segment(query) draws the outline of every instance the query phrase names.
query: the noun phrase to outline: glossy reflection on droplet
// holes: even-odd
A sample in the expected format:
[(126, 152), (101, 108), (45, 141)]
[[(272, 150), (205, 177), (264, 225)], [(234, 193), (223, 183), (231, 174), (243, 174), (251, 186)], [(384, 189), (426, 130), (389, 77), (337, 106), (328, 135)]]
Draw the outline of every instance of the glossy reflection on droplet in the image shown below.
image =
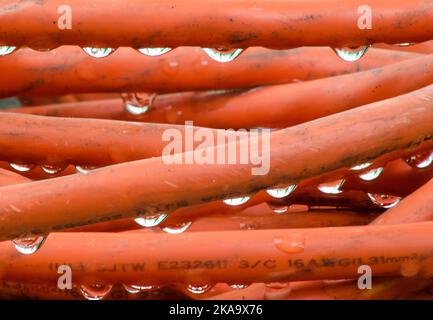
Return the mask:
[(277, 249), (283, 252), (288, 253), (300, 253), (304, 251), (305, 245), (305, 241), (304, 237), (300, 234), (291, 234), (274, 238), (274, 244)]
[(211, 289), (212, 286), (208, 284), (200, 285), (191, 284), (187, 285), (187, 290), (190, 292), (194, 294), (203, 294)]
[(160, 286), (150, 285), (132, 285), (122, 284), (122, 285), (127, 292), (132, 294), (136, 294), (140, 293), (153, 291), (158, 289), (159, 287)]
[(349, 62), (353, 62), (357, 61), (362, 58), (367, 51), (369, 49), (370, 45), (366, 46), (354, 47), (348, 48), (350, 47), (342, 48), (333, 48), (333, 49), (340, 58), (345, 61)]
[(383, 167), (379, 167), (371, 170), (365, 173), (359, 175), (359, 178), (364, 181), (372, 181), (376, 179), (380, 176), (384, 169)]
[(94, 283), (96, 284), (84, 285), (85, 284), (80, 285), (80, 291), (84, 298), (88, 300), (101, 300), (109, 294), (113, 286), (111, 285), (100, 283)]
[(136, 219), (135, 217), (134, 221), (141, 226), (149, 228), (158, 226), (160, 223), (166, 219), (168, 215), (166, 214), (156, 214), (152, 215), (139, 215)]
[(3, 56), (8, 55), (15, 51), (17, 47), (13, 46), (0, 46), (0, 56)]
[(149, 56), (160, 56), (169, 52), (173, 49), (171, 48), (141, 48), (137, 50), (144, 55)]
[(237, 57), (243, 52), (243, 49), (224, 49), (220, 48), (216, 49), (210, 48), (203, 48), (204, 52), (211, 58), (216, 61), (221, 62), (223, 63), (232, 61)]
[(281, 188), (275, 188), (267, 189), (266, 191), (271, 197), (276, 198), (278, 199), (287, 197), (289, 195), (296, 189), (296, 185), (289, 185), (289, 186)]
[(364, 164), (360, 164), (352, 167), (351, 170), (357, 171), (362, 170), (363, 170), (369, 167), (372, 163), (362, 163)]
[(93, 170), (97, 169), (97, 167), (93, 166), (80, 166), (76, 165), (75, 167), (77, 172), (83, 174), (87, 174)]
[(192, 222), (187, 222), (185, 223), (181, 223), (172, 227), (166, 227), (162, 228), (163, 231), (170, 234), (179, 234), (185, 232), (192, 224)]
[(378, 194), (367, 193), (368, 196), (374, 204), (381, 207), (386, 209), (391, 208), (395, 206), (401, 201), (400, 197), (390, 195)]
[(44, 235), (36, 235), (34, 236), (29, 236), (12, 240), (14, 246), (17, 251), (23, 254), (28, 255), (35, 253), (41, 247), (47, 237)]
[(239, 206), (244, 204), (250, 200), (250, 197), (248, 196), (245, 196), (241, 197), (232, 198), (226, 199), (222, 201), (227, 205), (232, 206)]
[(345, 183), (345, 179), (340, 179), (330, 182), (323, 183), (319, 185), (318, 186), (318, 190), (326, 194), (339, 194), (343, 192), (340, 189), (343, 185)]
[(237, 289), (238, 290), (247, 288), (251, 285), (249, 284), (230, 284), (229, 286), (234, 289)]
[(394, 44), (395, 46), (402, 47), (408, 47), (416, 44), (417, 43), (410, 42), (406, 42), (404, 43), (400, 43)]
[(55, 174), (59, 173), (65, 169), (66, 167), (67, 166), (53, 165), (42, 165), (41, 168), (45, 173), (51, 174)]
[(429, 151), (429, 152), (424, 153), (412, 156), (412, 157), (405, 159), (405, 160), (408, 164), (414, 168), (421, 169), (423, 169), (429, 167), (433, 162), (433, 151)]
[(112, 48), (102, 48), (88, 47), (84, 47), (83, 50), (90, 56), (96, 58), (103, 58), (108, 56), (114, 52), (116, 50)]
[(26, 164), (10, 163), (10, 167), (17, 171), (22, 172), (27, 172), (31, 170), (36, 166), (32, 164)]
[(135, 93), (125, 93), (121, 94), (122, 99), (124, 103), (124, 107), (127, 112), (132, 115), (136, 116), (141, 115), (147, 112), (151, 108), (154, 101), (156, 97), (156, 93), (149, 94), (151, 93), (137, 92)]
[(268, 203), (267, 204), (272, 211), (276, 214), (284, 214), (288, 212), (289, 208), (289, 206), (285, 205), (276, 205)]

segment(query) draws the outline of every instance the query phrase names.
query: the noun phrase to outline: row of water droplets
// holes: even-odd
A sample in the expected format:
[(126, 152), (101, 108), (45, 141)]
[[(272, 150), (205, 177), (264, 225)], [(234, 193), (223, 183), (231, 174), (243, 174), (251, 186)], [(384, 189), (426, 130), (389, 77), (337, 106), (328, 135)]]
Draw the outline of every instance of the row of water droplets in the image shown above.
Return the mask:
[[(96, 282), (92, 284), (80, 285), (79, 290), (83, 297), (88, 300), (101, 300), (108, 296), (114, 285)], [(125, 291), (131, 294), (137, 294), (157, 291), (162, 287), (155, 285), (131, 284), (122, 284)], [(185, 289), (189, 292), (196, 295), (201, 295), (210, 291), (215, 286), (212, 284), (186, 284)], [(265, 287), (275, 291), (280, 290), (289, 289), (289, 283), (267, 283)], [(236, 283), (227, 285), (233, 289), (239, 290), (248, 288), (251, 284), (249, 283)], [(282, 248), (282, 251), (289, 253), (299, 252), (299, 250), (288, 250), (288, 247), (282, 245), (282, 242), (276, 241), (277, 248)], [(297, 248), (301, 244), (293, 242)]]
[[(83, 284), (79, 285), (79, 290), (83, 297), (88, 300), (101, 300), (108, 296), (113, 289), (113, 285), (99, 282), (96, 282), (91, 284)], [(137, 294), (149, 292), (155, 292), (161, 288), (161, 286), (155, 285), (133, 284), (121, 284), (125, 291), (131, 294)], [(189, 292), (196, 295), (200, 295), (208, 292), (215, 286), (212, 284), (186, 284), (185, 289)], [(268, 288), (278, 290), (284, 289), (288, 287), (288, 283), (270, 283), (265, 285)], [(237, 283), (235, 284), (227, 284), (230, 288), (239, 290), (247, 288), (250, 286), (250, 283)]]
[[(429, 167), (433, 162), (433, 150), (425, 153), (413, 156), (409, 158), (405, 159), (406, 163), (417, 169), (423, 169)], [(397, 205), (401, 200), (401, 198), (396, 196), (379, 194), (367, 193), (368, 196), (374, 204), (384, 208), (390, 208)], [(330, 195), (336, 195), (342, 193), (341, 189), (346, 180), (344, 178), (324, 183), (318, 185), (317, 187), (320, 192)], [(276, 199), (281, 199), (287, 197), (296, 189), (297, 185), (288, 185), (290, 186), (272, 188), (266, 190), (267, 194)], [(357, 176), (362, 180), (368, 182), (376, 180), (384, 171), (384, 167), (377, 167), (362, 173)], [(249, 196), (242, 196), (223, 200), (226, 205), (233, 206), (239, 206), (248, 202), (252, 198)], [(371, 163), (365, 163), (353, 166), (350, 170), (357, 171), (365, 170), (373, 164)], [(273, 208), (274, 212), (279, 214), (287, 212), (288, 208), (277, 206)]]
[[(149, 110), (155, 98), (156, 94), (152, 93), (131, 93), (121, 95), (123, 97), (125, 110), (132, 115), (137, 116), (144, 114)], [(215, 49), (209, 48), (203, 48), (203, 50), (209, 57), (218, 62), (222, 62), (223, 63), (232, 61), (241, 54), (244, 50), (239, 48), (235, 49), (227, 49), (219, 48)], [(367, 51), (370, 45), (353, 48), (333, 48), (333, 49), (339, 57), (345, 61), (352, 62), (356, 61), (362, 58)], [(108, 56), (113, 53), (117, 49), (109, 48), (84, 47), (83, 49), (85, 53), (95, 58), (103, 58)], [(173, 48), (142, 48), (137, 50), (144, 55), (154, 57), (163, 55), (171, 51)], [(0, 46), (0, 56), (12, 53), (18, 47), (8, 46)]]
[[(45, 173), (54, 175), (59, 173), (66, 169), (68, 165), (41, 165), (40, 167)], [(33, 164), (17, 163), (9, 163), (10, 167), (17, 171), (22, 173), (31, 171), (32, 170), (37, 166)], [(80, 173), (84, 174), (88, 173), (92, 170), (96, 169), (98, 167), (90, 166), (82, 166), (76, 165), (75, 168), (78, 173)]]
[[(203, 50), (209, 57), (218, 62), (222, 62), (223, 63), (232, 61), (242, 53), (245, 49), (227, 49), (219, 48), (215, 49), (211, 48), (203, 48)], [(96, 58), (103, 58), (108, 56), (117, 50), (113, 48), (104, 48), (86, 47), (82, 49), (90, 56)], [(171, 51), (173, 48), (142, 48), (137, 50), (144, 55), (154, 57), (163, 55)]]
[[(45, 235), (35, 235), (13, 240), (13, 244), (18, 251), (24, 254), (31, 254), (37, 251), (41, 246), (45, 240)], [(139, 215), (134, 221), (142, 227), (151, 228), (156, 227), (169, 216), (165, 213), (158, 213), (154, 214), (147, 214)], [(367, 193), (368, 196), (373, 203), (378, 206), (387, 209), (395, 206), (401, 201), (400, 197), (390, 195)], [(423, 169), (429, 167), (433, 162), (433, 151), (413, 156), (405, 160), (411, 166), (418, 169)], [(321, 184), (317, 187), (321, 192), (325, 194), (335, 195), (341, 193), (341, 189), (346, 179), (338, 179), (338, 180)], [(288, 185), (290, 186), (270, 188), (266, 190), (267, 194), (276, 199), (281, 199), (287, 197), (296, 189), (296, 185)], [(172, 234), (179, 234), (185, 232), (192, 224), (192, 222), (183, 222), (174, 226), (161, 228), (164, 232)], [(365, 181), (372, 181), (378, 178), (383, 171), (383, 167), (378, 167), (358, 176)], [(248, 202), (252, 198), (249, 196), (242, 196), (223, 200), (223, 203), (229, 206), (240, 206)], [(280, 214), (287, 212), (288, 207), (284, 206), (276, 206), (272, 208), (275, 213)], [(28, 171), (32, 167), (28, 165), (10, 165), (18, 171)], [(367, 169), (372, 163), (365, 163), (350, 168), (356, 171)], [(87, 173), (93, 168), (83, 167), (77, 167), (77, 171), (83, 173)], [(45, 172), (56, 173), (60, 171), (52, 168)]]
[[(223, 63), (232, 61), (240, 55), (245, 50), (240, 48), (227, 49), (225, 48), (203, 48), (203, 50), (209, 57), (218, 62), (223, 62)], [(362, 58), (371, 46), (372, 45), (362, 45), (364, 46), (336, 48), (332, 48), (341, 59), (348, 62), (353, 62)], [(84, 52), (90, 56), (96, 58), (103, 58), (108, 56), (115, 52), (116, 48), (84, 47), (83, 48)], [(136, 50), (144, 55), (154, 57), (163, 55), (174, 49), (171, 48), (141, 48)], [(14, 46), (0, 46), (0, 56), (8, 55), (15, 51), (18, 48)], [(415, 43), (399, 43), (395, 46), (409, 46)], [(49, 51), (48, 49), (46, 50), (39, 50), (42, 51)]]

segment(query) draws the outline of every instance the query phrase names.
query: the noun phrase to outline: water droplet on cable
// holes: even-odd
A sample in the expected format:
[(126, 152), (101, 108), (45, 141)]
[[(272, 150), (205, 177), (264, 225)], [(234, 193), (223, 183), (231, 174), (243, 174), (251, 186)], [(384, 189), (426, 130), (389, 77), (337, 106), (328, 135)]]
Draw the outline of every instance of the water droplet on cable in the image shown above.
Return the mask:
[(108, 56), (114, 52), (116, 50), (112, 48), (100, 48), (88, 47), (84, 47), (83, 50), (90, 56), (96, 58), (103, 58)]
[(372, 163), (362, 163), (364, 164), (360, 164), (352, 167), (351, 170), (357, 171), (365, 169), (369, 167)]
[(289, 235), (275, 238), (274, 240), (274, 244), (277, 249), (286, 253), (299, 253), (304, 251), (305, 245), (305, 241), (304, 237), (300, 234), (291, 234)]
[(319, 185), (318, 186), (319, 191), (326, 194), (339, 194), (343, 192), (340, 189), (343, 185), (345, 183), (345, 179), (340, 179), (335, 181), (323, 183)]
[(166, 214), (155, 214), (153, 215), (139, 215), (136, 219), (135, 217), (134, 221), (141, 226), (146, 227), (155, 227), (159, 225), (160, 223), (166, 219), (168, 215)]
[(111, 285), (104, 284), (100, 283), (95, 283), (97, 284), (85, 285), (80, 285), (80, 291), (83, 296), (88, 300), (101, 300), (109, 294), (113, 286)]
[(13, 46), (0, 46), (0, 56), (4, 56), (10, 54), (14, 51), (15, 51), (17, 47)]
[(287, 283), (277, 282), (273, 282), (271, 283), (267, 283), (264, 285), (268, 288), (275, 289), (277, 290), (286, 288), (291, 284)]
[(9, 166), (17, 171), (22, 172), (26, 172), (31, 170), (36, 166), (32, 164), (26, 164), (10, 163)]
[(203, 285), (194, 285), (191, 284), (187, 285), (187, 290), (192, 293), (195, 294), (202, 294), (206, 292), (211, 289), (212, 286), (207, 284)]
[(185, 232), (192, 224), (192, 222), (188, 222), (184, 223), (181, 223), (175, 226), (171, 227), (166, 227), (162, 228), (163, 231), (170, 234), (179, 234)]
[(369, 49), (370, 45), (366, 46), (365, 46), (346, 48), (333, 48), (333, 49), (340, 58), (345, 61), (350, 62), (354, 62), (362, 58), (367, 51)]
[(406, 261), (402, 262), (400, 270), (401, 275), (405, 277), (413, 277), (417, 275), (421, 270), (421, 266), (419, 262), (415, 260), (409, 260), (411, 261)]
[(67, 166), (46, 165), (42, 165), (41, 168), (45, 173), (51, 174), (55, 174), (59, 173), (65, 169), (66, 167)]
[(272, 282), (274, 283), (269, 283), (265, 284), (265, 291), (264, 296), (265, 300), (284, 300), (288, 298), (290, 296), (291, 292), (291, 288), (290, 283)]
[(276, 205), (267, 203), (270, 209), (276, 214), (283, 214), (288, 212), (289, 208), (289, 206), (285, 205)]
[(204, 52), (211, 58), (216, 61), (224, 63), (224, 62), (228, 62), (232, 61), (237, 57), (243, 52), (243, 49), (226, 49), (220, 48), (216, 49), (208, 48), (203, 48)]
[(411, 166), (418, 169), (423, 169), (429, 167), (433, 162), (433, 150), (429, 152), (424, 153), (417, 155), (415, 155), (411, 157), (406, 159), (405, 161)]
[(137, 50), (144, 55), (149, 56), (160, 56), (169, 52), (173, 49), (171, 48), (142, 48)]
[(386, 209), (387, 209), (391, 208), (395, 206), (401, 201), (400, 197), (390, 195), (378, 194), (367, 193), (368, 196), (374, 204)]
[(136, 116), (141, 115), (147, 112), (152, 105), (156, 97), (155, 93), (152, 94), (139, 92), (141, 93), (127, 93), (121, 94), (124, 103), (124, 107), (127, 112), (131, 114)]
[(251, 285), (249, 284), (230, 284), (229, 286), (234, 289), (238, 289), (238, 290), (247, 288)]
[(359, 175), (359, 178), (363, 180), (364, 181), (372, 181), (378, 178), (383, 171), (384, 169), (383, 167), (379, 167), (371, 170), (365, 173)]
[(296, 185), (290, 185), (284, 188), (277, 188), (267, 189), (266, 191), (271, 197), (276, 198), (278, 199), (287, 197), (289, 195), (296, 189)]
[(97, 169), (97, 167), (91, 166), (77, 166), (79, 165), (75, 166), (77, 172), (81, 173), (82, 174), (86, 174), (93, 170)]
[(36, 236), (31, 236), (20, 238), (15, 239), (12, 241), (14, 246), (17, 251), (23, 254), (27, 255), (35, 253), (42, 245), (47, 237), (44, 235), (34, 235)]
[(122, 285), (127, 292), (133, 294), (137, 294), (139, 293), (153, 291), (158, 289), (159, 287), (160, 286), (150, 285), (130, 285), (122, 284)]
[(250, 198), (249, 196), (243, 196), (245, 197), (241, 197), (226, 199), (222, 201), (227, 205), (232, 206), (239, 206), (244, 204), (251, 199)]

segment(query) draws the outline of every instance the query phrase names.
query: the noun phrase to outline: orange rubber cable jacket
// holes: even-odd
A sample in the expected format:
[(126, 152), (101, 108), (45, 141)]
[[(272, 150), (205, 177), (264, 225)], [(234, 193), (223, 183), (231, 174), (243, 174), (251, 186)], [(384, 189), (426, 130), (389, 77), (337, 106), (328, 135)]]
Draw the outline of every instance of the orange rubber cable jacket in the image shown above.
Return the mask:
[[(0, 196), (0, 240), (12, 239), (31, 233), (35, 234), (64, 229), (67, 223), (69, 227), (98, 222), (102, 219), (115, 219), (155, 211), (171, 211), (177, 208), (251, 192), (284, 183), (296, 183), (304, 179), (378, 158), (401, 157), (401, 153), (425, 143), (430, 148), (433, 135), (433, 86), (412, 93), (351, 110), (298, 126), (271, 133), (270, 156), (272, 167), (267, 175), (251, 177), (253, 164), (241, 164), (167, 165), (162, 157), (121, 164), (97, 170), (85, 175), (74, 175), (26, 184), (4, 187)], [(222, 145), (214, 148), (204, 149), (218, 153), (228, 145)], [(250, 140), (243, 138), (237, 146)], [(183, 155), (193, 156), (201, 150)]]
[(24, 48), (0, 59), (0, 69), (9, 76), (0, 79), (0, 98), (24, 94), (28, 96), (35, 95), (58, 95), (72, 93), (115, 92), (168, 92), (248, 88), (265, 85), (320, 78), (370, 69), (421, 56), (420, 54), (378, 49), (371, 49), (364, 58), (356, 62), (346, 62), (337, 57), (331, 49), (323, 47), (313, 48), (300, 48), (284, 51), (275, 51), (258, 48), (251, 48), (231, 63), (222, 63), (212, 60), (200, 48), (179, 48), (161, 57), (146, 57), (130, 48), (120, 48), (110, 56), (100, 59), (90, 57), (79, 48), (67, 46), (48, 52), (39, 52)]
[[(68, 4), (73, 16), (71, 29), (62, 30), (57, 24), (61, 15), (58, 11), (65, 3), (61, 0), (47, 0), (42, 3), (28, 1), (16, 3), (12, 8), (7, 0), (1, 0), (0, 5), (2, 40), (4, 44), (14, 46), (27, 45), (41, 49), (52, 48), (61, 45), (70, 44), (88, 47), (160, 47), (197, 46), (215, 48), (244, 48), (254, 46), (262, 46), (277, 49), (299, 46), (352, 46), (370, 44), (375, 42), (396, 43), (419, 42), (431, 40), (433, 32), (433, 0), (399, 0), (398, 5), (392, 0), (377, 0), (369, 5), (373, 27), (360, 27), (359, 21), (362, 17), (365, 0), (297, 1), (255, 1), (227, 0), (221, 6), (221, 1), (215, 0), (198, 1), (194, 0), (161, 0), (157, 2), (134, 0), (111, 0), (108, 6), (104, 0), (95, 0), (90, 3), (85, 0), (73, 0)], [(399, 32), (395, 32), (395, 25), (399, 26)]]

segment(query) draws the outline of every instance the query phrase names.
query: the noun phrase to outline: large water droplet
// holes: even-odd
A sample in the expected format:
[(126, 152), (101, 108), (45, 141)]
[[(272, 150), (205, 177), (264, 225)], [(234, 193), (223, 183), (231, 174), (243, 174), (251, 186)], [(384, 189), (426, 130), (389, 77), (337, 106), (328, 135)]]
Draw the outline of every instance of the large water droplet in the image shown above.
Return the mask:
[(212, 286), (208, 284), (202, 285), (194, 285), (191, 284), (187, 285), (187, 290), (192, 293), (195, 294), (202, 294), (206, 292), (211, 289)]
[(86, 174), (93, 170), (97, 169), (97, 167), (93, 166), (80, 166), (76, 165), (75, 167), (77, 172), (82, 174)]
[(383, 167), (379, 167), (371, 170), (365, 173), (359, 175), (359, 178), (363, 180), (364, 181), (372, 181), (378, 178), (383, 171), (384, 169)]
[(16, 48), (15, 46), (0, 46), (0, 56), (4, 56), (10, 54), (17, 49)]
[(12, 241), (14, 246), (17, 251), (23, 254), (27, 255), (35, 253), (42, 245), (47, 237), (44, 235), (34, 235), (36, 236), (31, 236), (20, 238), (15, 239)]
[(431, 152), (428, 152), (412, 156), (412, 157), (406, 159), (405, 161), (411, 166), (418, 169), (421, 169), (429, 167), (433, 162), (433, 151), (429, 151)]
[(51, 174), (55, 174), (59, 173), (65, 169), (66, 167), (67, 166), (51, 165), (42, 165), (41, 168), (45, 173)]
[(232, 61), (237, 57), (243, 52), (243, 49), (226, 49), (220, 48), (216, 49), (208, 48), (203, 48), (204, 51), (208, 56), (216, 61), (221, 62), (228, 62)]
[(83, 50), (89, 55), (95, 58), (103, 58), (108, 56), (114, 52), (116, 50), (112, 48), (100, 48), (88, 47), (84, 47)]
[(234, 289), (238, 289), (238, 290), (247, 288), (251, 285), (249, 284), (230, 284), (229, 286)]
[(136, 50), (140, 51), (139, 52), (147, 56), (160, 56), (169, 52), (173, 49), (171, 48), (141, 48)]
[(32, 164), (26, 164), (10, 163), (9, 166), (17, 171), (22, 172), (26, 172), (31, 170), (36, 166)]
[(283, 214), (288, 212), (289, 208), (289, 206), (285, 205), (276, 205), (268, 203), (267, 204), (272, 211), (276, 214)]
[(133, 294), (137, 294), (139, 293), (153, 291), (158, 289), (159, 287), (160, 286), (150, 285), (130, 285), (122, 284), (122, 285), (127, 292)]
[(353, 47), (349, 48), (333, 48), (333, 49), (340, 58), (345, 61), (349, 62), (353, 62), (358, 60), (362, 58), (367, 51), (369, 49), (370, 45), (366, 46), (362, 46), (354, 48)]
[(299, 253), (304, 251), (305, 245), (305, 241), (304, 237), (300, 234), (291, 234), (289, 235), (275, 238), (274, 240), (274, 244), (277, 249), (286, 253)]
[(396, 196), (380, 194), (375, 194), (367, 193), (368, 196), (374, 204), (386, 209), (391, 208), (397, 205), (401, 200), (401, 198)]
[(88, 300), (101, 300), (109, 294), (113, 286), (111, 285), (104, 284), (100, 283), (94, 283), (96, 284), (86, 285), (80, 285), (80, 291), (83, 296)]
[(372, 163), (362, 163), (364, 164), (360, 164), (352, 167), (351, 170), (357, 171), (365, 169), (369, 167)]
[(124, 102), (124, 107), (127, 112), (131, 114), (136, 116), (141, 115), (147, 112), (152, 105), (156, 97), (155, 93), (152, 94), (139, 92), (141, 93), (126, 93), (120, 94)]
[(166, 227), (162, 228), (163, 231), (170, 234), (178, 234), (182, 233), (188, 229), (192, 224), (192, 222), (187, 222), (185, 223), (181, 223), (175, 226), (171, 227)]
[(400, 272), (402, 276), (407, 277), (413, 277), (417, 275), (421, 270), (421, 266), (419, 262), (415, 260), (409, 260), (411, 261), (406, 261), (402, 262)]
[(226, 205), (233, 206), (239, 206), (244, 204), (251, 199), (250, 198), (249, 196), (244, 196), (242, 197), (232, 198), (223, 200), (223, 201)]
[(271, 197), (276, 198), (278, 199), (287, 197), (289, 195), (296, 189), (296, 185), (289, 185), (289, 186), (282, 188), (277, 188), (267, 189), (266, 191)]
[(343, 192), (340, 189), (343, 185), (345, 183), (345, 179), (340, 179), (335, 181), (323, 183), (319, 185), (318, 186), (319, 191), (326, 194), (339, 194)]
[(146, 227), (153, 227), (157, 226), (163, 221), (167, 218), (168, 215), (166, 214), (155, 214), (153, 215), (139, 215), (136, 219), (135, 217), (134, 221), (141, 226)]

